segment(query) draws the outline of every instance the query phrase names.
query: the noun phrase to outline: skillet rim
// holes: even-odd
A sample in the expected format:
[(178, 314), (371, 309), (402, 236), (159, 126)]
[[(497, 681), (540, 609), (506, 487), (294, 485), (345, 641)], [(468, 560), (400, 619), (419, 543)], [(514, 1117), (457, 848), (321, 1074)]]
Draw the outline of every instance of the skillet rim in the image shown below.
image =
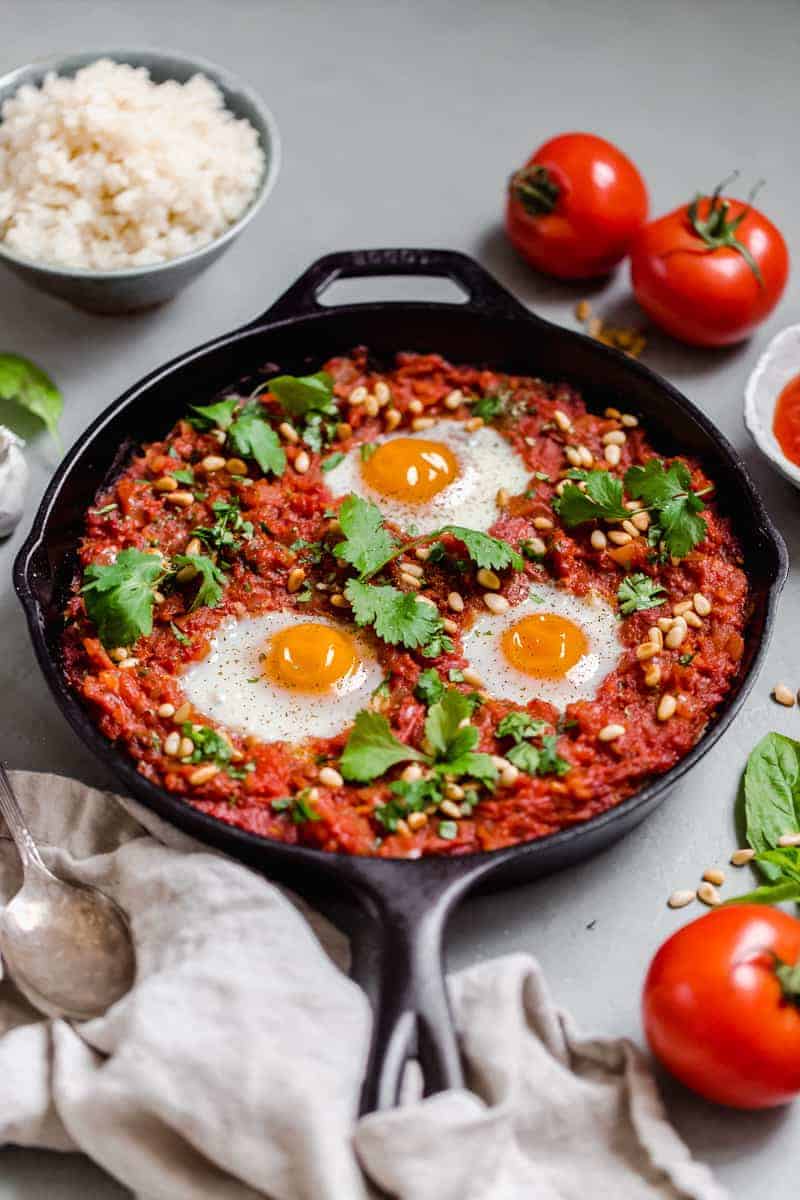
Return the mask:
[[(771, 640), (779, 597), (788, 573), (788, 555), (784, 540), (768, 513), (742, 457), (716, 425), (678, 389), (643, 364), (580, 333), (555, 325), (526, 309), (508, 292), (509, 307), (498, 319), (523, 328), (531, 323), (558, 329), (560, 337), (589, 345), (595, 357), (621, 361), (625, 371), (660, 391), (666, 403), (697, 423), (742, 488), (757, 528), (774, 561), (765, 565), (763, 626), (750, 663), (709, 728), (687, 754), (668, 771), (607, 811), (543, 837), (495, 850), (456, 855), (432, 855), (414, 859), (361, 856), (288, 844), (236, 827), (196, 809), (184, 799), (153, 784), (138, 772), (134, 763), (99, 731), (82, 704), (67, 686), (60, 664), (47, 646), (44, 612), (36, 591), (36, 556), (46, 544), (47, 525), (63, 490), (95, 436), (122, 409), (135, 404), (160, 380), (176, 374), (203, 356), (285, 327), (311, 326), (347, 316), (388, 311), (398, 315), (431, 311), (488, 316), (470, 305), (435, 302), (382, 301), (330, 307), (299, 305), (296, 315), (283, 315), (270, 321), (270, 311), (280, 311), (282, 296), (266, 313), (243, 326), (186, 351), (145, 375), (105, 408), (80, 435), (58, 467), (41, 500), (29, 532), (17, 554), (13, 569), (14, 588), (24, 611), (38, 664), (62, 714), (86, 746), (123, 781), (132, 795), (167, 822), (252, 864), (271, 865), (280, 860), (309, 868), (324, 876), (349, 877), (351, 884), (367, 885), (373, 872), (423, 869), (430, 874), (489, 874), (508, 861), (554, 857), (577, 840), (607, 842), (607, 828), (618, 823), (633, 825), (640, 809), (642, 820), (717, 742), (735, 718), (755, 683)], [(349, 255), (336, 253), (317, 260), (289, 290), (330, 263), (332, 272)], [(466, 255), (451, 254), (481, 271), (486, 270)], [(507, 291), (486, 271), (493, 286)]]

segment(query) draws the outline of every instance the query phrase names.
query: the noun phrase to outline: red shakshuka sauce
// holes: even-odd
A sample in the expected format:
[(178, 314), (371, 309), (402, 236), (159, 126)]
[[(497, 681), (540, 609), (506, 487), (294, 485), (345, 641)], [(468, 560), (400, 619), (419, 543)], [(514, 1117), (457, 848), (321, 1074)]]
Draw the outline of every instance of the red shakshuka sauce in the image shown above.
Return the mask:
[(795, 464), (800, 465), (800, 373), (785, 385), (778, 398), (774, 414), (773, 431), (786, 457)]
[[(571, 386), (451, 364), (436, 354), (399, 353), (392, 369), (373, 371), (364, 348), (324, 364), (333, 377), (340, 419), (333, 442), (320, 453), (286, 439), (287, 468), (282, 478), (265, 477), (252, 459), (244, 477), (225, 468), (204, 475), (200, 463), (208, 456), (227, 456), (218, 436), (180, 420), (162, 441), (144, 446), (88, 512), (79, 551), (80, 566), (112, 563), (123, 548), (157, 549), (166, 557), (183, 553), (195, 527), (214, 525), (213, 502), (235, 497), (254, 531), (233, 560), (219, 606), (190, 609), (194, 589), (174, 586), (156, 598), (153, 632), (128, 648), (134, 665), (117, 663), (85, 612), (79, 572), (67, 607), (63, 647), (68, 678), (105, 736), (133, 759), (144, 777), (207, 814), (270, 839), (352, 854), (406, 857), (490, 850), (551, 834), (606, 811), (676, 764), (696, 744), (739, 672), (750, 605), (741, 549), (728, 519), (715, 505), (713, 484), (695, 459), (683, 459), (706, 502), (706, 538), (679, 562), (655, 555), (645, 533), (621, 545), (595, 538), (596, 522), (565, 529), (552, 506), (557, 486), (570, 468), (567, 447), (587, 447), (597, 466), (606, 466), (604, 435), (624, 431), (619, 462), (608, 467), (617, 476), (657, 455), (643, 428), (613, 409), (591, 414)], [(618, 663), (598, 684), (593, 697), (568, 705), (563, 713), (537, 698), (534, 678), (526, 711), (552, 724), (559, 754), (570, 767), (561, 776), (520, 773), (512, 785), (482, 791), (476, 806), (444, 830), (438, 814), (420, 827), (388, 830), (376, 817), (403, 765), (370, 784), (322, 785), (319, 775), (326, 765), (336, 769), (351, 726), (324, 740), (270, 742), (226, 727), (186, 704), (180, 673), (209, 653), (209, 641), (222, 620), (289, 608), (307, 619), (347, 620), (350, 612), (331, 603), (347, 583), (347, 565), (328, 553), (315, 563), (293, 544), (330, 541), (341, 499), (333, 499), (320, 464), (331, 455), (374, 440), (391, 427), (406, 433), (420, 417), (473, 421), (470, 406), (451, 397), (455, 391), (470, 399), (504, 393), (506, 413), (490, 420), (531, 474), (525, 491), (504, 498), (491, 534), (517, 547), (539, 537), (546, 547), (543, 556), (525, 559), (524, 570), (502, 572), (502, 592), (512, 607), (538, 585), (558, 586), (582, 597), (596, 592), (616, 609), (619, 583), (632, 572), (646, 572), (666, 591), (664, 605), (620, 618)], [(449, 620), (453, 648), (433, 659), (374, 639), (386, 684), (372, 704), (385, 714), (396, 738), (422, 748), (426, 707), (413, 691), (421, 671), (434, 665), (444, 680), (469, 668), (460, 636), (486, 608), (474, 565), (454, 577), (448, 565), (425, 562), (424, 592)], [(157, 712), (163, 705), (227, 736), (244, 771), (219, 770), (204, 782), (192, 783), (198, 768), (164, 752), (176, 720)], [(699, 594), (711, 609), (690, 625), (682, 645), (642, 661), (635, 652), (662, 620)], [(495, 732), (502, 717), (520, 706), (490, 692), (470, 718), (481, 734), (478, 749), (493, 755), (508, 749)], [(196, 481), (188, 507), (179, 507), (154, 485), (168, 473), (191, 470)], [(301, 793), (313, 798), (314, 820), (280, 802)], [(259, 397), (275, 430), (286, 418), (268, 391)], [(359, 388), (392, 398), (378, 407), (348, 399)], [(385, 571), (382, 581), (409, 590), (397, 561)], [(300, 563), (305, 571), (304, 592), (289, 589), (290, 574)], [(674, 715), (659, 720), (659, 705), (666, 694), (676, 699)], [(624, 735), (606, 742), (597, 735), (612, 723), (624, 726)], [(447, 598), (455, 587), (464, 599), (463, 611), (452, 611)], [(213, 398), (199, 393), (193, 402), (205, 406)]]

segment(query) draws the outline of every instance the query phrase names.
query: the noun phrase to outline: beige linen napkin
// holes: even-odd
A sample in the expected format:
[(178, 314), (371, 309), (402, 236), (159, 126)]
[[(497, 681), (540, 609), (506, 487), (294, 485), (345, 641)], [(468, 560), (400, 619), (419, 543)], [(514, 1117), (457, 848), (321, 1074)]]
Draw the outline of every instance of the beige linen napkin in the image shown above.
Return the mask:
[[(472, 1089), (412, 1101), (400, 1109), (354, 1121), (370, 1025), (367, 1000), (345, 973), (347, 942), (326, 920), (262, 877), (171, 829), (135, 804), (57, 776), (17, 772), (12, 781), (49, 864), (63, 876), (96, 884), (115, 898), (130, 915), (138, 956), (137, 985), (105, 1017), (78, 1026), (40, 1018), (5, 979), (0, 985), (0, 1142), (84, 1152), (145, 1200), (364, 1200), (375, 1194), (369, 1179), (405, 1200), (726, 1200), (707, 1168), (693, 1161), (664, 1115), (645, 1062), (630, 1043), (580, 1036), (553, 1004), (535, 961), (519, 955), (486, 963), (453, 977), (450, 987)], [(18, 887), (19, 869), (12, 843), (0, 837), (0, 901), (5, 902)]]

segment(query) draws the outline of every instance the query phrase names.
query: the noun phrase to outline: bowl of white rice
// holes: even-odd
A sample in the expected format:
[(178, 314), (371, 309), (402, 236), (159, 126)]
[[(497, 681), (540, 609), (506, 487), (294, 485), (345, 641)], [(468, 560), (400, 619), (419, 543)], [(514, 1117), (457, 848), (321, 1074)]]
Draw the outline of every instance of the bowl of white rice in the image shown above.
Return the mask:
[(77, 54), (21, 67), (0, 79), (0, 261), (32, 285), (87, 310), (105, 313), (131, 312), (167, 301), (215, 261), (252, 220), (272, 189), (279, 169), (280, 145), (275, 119), (257, 95), (226, 71), (206, 61), (169, 52), (122, 50)]

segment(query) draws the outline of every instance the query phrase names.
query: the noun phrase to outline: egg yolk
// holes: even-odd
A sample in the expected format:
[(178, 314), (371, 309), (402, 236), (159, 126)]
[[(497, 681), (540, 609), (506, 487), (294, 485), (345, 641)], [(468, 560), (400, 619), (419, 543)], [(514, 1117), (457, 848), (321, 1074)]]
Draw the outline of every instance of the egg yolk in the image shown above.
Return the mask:
[(358, 668), (360, 661), (353, 639), (344, 632), (309, 620), (278, 631), (268, 641), (266, 652), (262, 657), (265, 676), (284, 687), (307, 692), (322, 692), (330, 690), (334, 685), (346, 679)]
[(502, 650), (509, 663), (523, 673), (537, 678), (562, 677), (587, 653), (588, 643), (585, 634), (577, 624), (557, 614), (544, 612), (525, 616), (504, 632), (501, 639)]
[(460, 475), (458, 459), (443, 442), (409, 437), (397, 437), (381, 444), (361, 465), (362, 477), (368, 486), (382, 495), (415, 504), (427, 501), (444, 489)]

